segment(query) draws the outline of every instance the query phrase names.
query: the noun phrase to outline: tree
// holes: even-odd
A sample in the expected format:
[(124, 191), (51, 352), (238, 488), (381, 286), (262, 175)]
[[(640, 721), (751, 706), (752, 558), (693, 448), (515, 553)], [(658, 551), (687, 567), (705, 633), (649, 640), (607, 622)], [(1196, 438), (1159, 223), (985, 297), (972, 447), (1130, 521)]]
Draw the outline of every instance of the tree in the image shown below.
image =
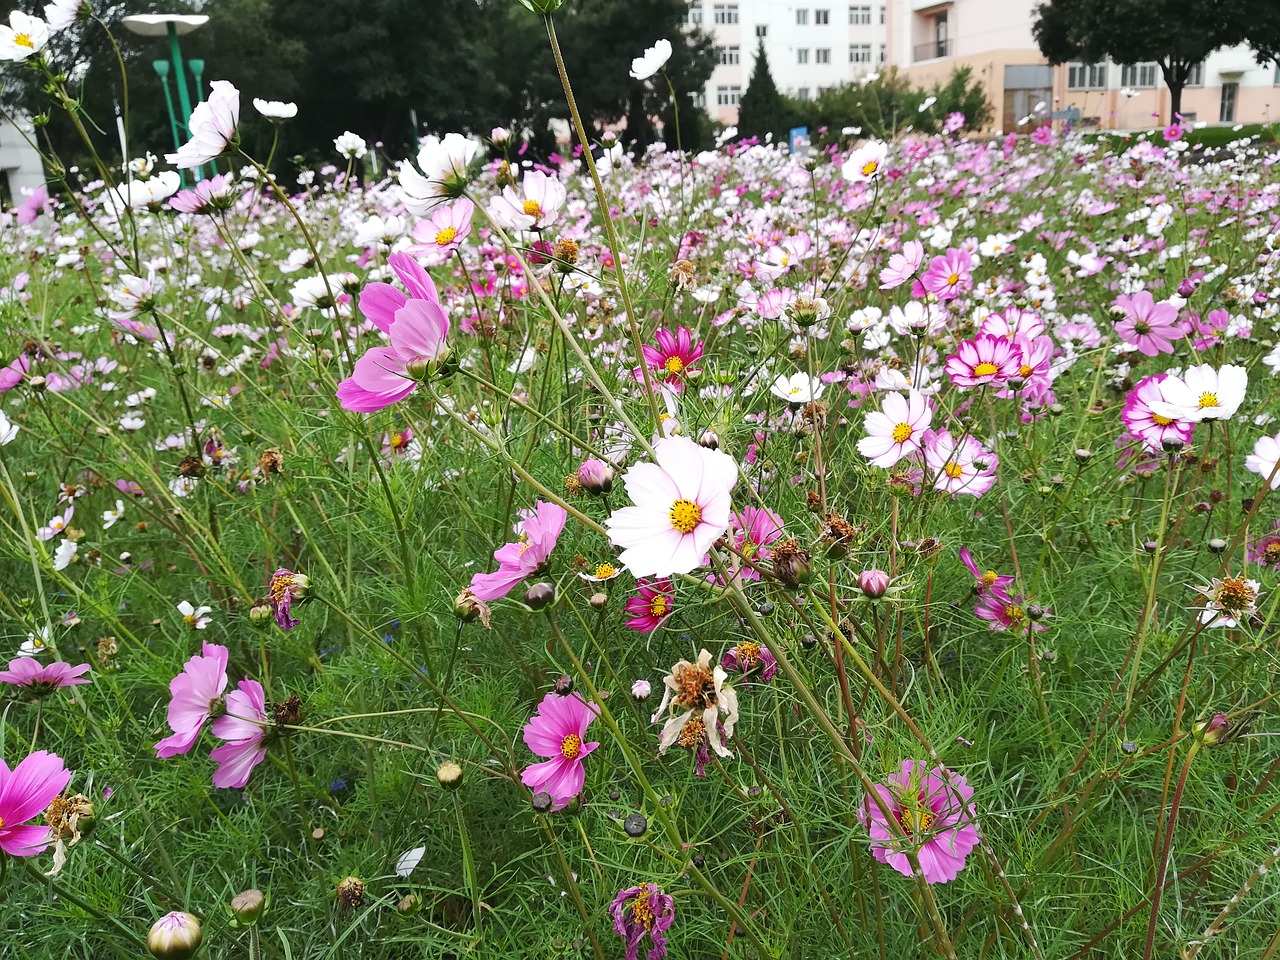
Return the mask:
[(794, 118), (786, 100), (779, 91), (772, 76), (762, 38), (758, 44), (752, 71), (747, 88), (740, 101), (738, 123), (739, 137), (758, 137), (763, 141), (767, 134), (772, 134), (775, 142), (785, 142)]
[(1157, 62), (1170, 92), (1171, 114), (1180, 114), (1182, 93), (1193, 68), (1218, 48), (1248, 43), (1262, 63), (1280, 54), (1280, 23), (1276, 0), (1044, 0), (1037, 6), (1033, 34), (1042, 53), (1054, 65), (1074, 60), (1089, 62), (1109, 59), (1119, 64)]

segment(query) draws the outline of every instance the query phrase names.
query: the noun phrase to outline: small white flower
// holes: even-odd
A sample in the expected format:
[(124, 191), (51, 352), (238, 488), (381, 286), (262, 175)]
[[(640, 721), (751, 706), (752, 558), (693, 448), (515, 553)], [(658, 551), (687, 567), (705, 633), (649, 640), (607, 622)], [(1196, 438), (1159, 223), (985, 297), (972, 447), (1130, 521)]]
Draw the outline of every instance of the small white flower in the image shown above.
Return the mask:
[(811, 380), (806, 373), (798, 373), (788, 377), (784, 375), (779, 375), (771, 386), (771, 393), (789, 403), (803, 404), (811, 402), (821, 396), (825, 388), (824, 384), (817, 380)]
[(12, 423), (4, 413), (0, 410), (0, 445), (7, 445), (15, 439), (19, 431), (18, 425)]
[(271, 101), (258, 98), (253, 98), (253, 105), (259, 114), (270, 121), (277, 122), (293, 118), (297, 115), (298, 107), (294, 102)]
[(637, 700), (642, 701), (648, 698), (651, 694), (651, 685), (649, 681), (641, 679), (635, 681), (631, 688), (632, 696)]
[(10, 13), (8, 25), (0, 24), (0, 60), (14, 62), (25, 60), (43, 48), (50, 38), (50, 25), (40, 18), (31, 16), (19, 10), (14, 10)]
[(335, 148), (340, 155), (349, 160), (362, 158), (368, 153), (366, 141), (360, 135), (347, 131), (333, 140)]
[(102, 514), (103, 529), (108, 529), (121, 519), (125, 512), (125, 503), (120, 499), (116, 500), (114, 509), (107, 509)]
[(660, 39), (653, 46), (646, 49), (643, 56), (633, 59), (631, 66), (630, 75), (634, 79), (643, 81), (649, 79), (663, 68), (672, 55), (672, 45), (667, 39)]
[(182, 614), (184, 623), (196, 630), (205, 629), (211, 619), (207, 614), (212, 611), (212, 607), (208, 606), (195, 607), (191, 602), (185, 600), (179, 602), (176, 606), (177, 610)]
[(869, 182), (878, 178), (882, 173), (888, 153), (888, 145), (881, 140), (871, 140), (854, 150), (842, 167), (841, 171), (844, 178), (852, 182)]
[(57, 571), (61, 571), (71, 564), (76, 558), (78, 551), (78, 544), (74, 541), (64, 538), (58, 545), (55, 551), (53, 569)]
[(397, 860), (396, 871), (397, 876), (404, 878), (409, 876), (419, 864), (426, 852), (426, 846), (419, 846), (403, 853)]
[(47, 626), (42, 626), (38, 634), (29, 632), (27, 640), (22, 643), (18, 652), (19, 657), (36, 657), (51, 648), (51, 628)]

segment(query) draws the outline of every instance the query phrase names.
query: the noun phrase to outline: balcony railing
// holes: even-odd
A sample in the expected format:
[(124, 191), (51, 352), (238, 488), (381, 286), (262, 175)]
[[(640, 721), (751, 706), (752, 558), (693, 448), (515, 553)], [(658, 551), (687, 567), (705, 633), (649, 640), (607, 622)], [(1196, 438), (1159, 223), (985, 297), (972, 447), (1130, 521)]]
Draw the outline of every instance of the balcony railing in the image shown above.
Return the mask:
[(947, 57), (952, 55), (953, 43), (952, 39), (945, 39), (914, 45), (913, 60), (916, 62)]

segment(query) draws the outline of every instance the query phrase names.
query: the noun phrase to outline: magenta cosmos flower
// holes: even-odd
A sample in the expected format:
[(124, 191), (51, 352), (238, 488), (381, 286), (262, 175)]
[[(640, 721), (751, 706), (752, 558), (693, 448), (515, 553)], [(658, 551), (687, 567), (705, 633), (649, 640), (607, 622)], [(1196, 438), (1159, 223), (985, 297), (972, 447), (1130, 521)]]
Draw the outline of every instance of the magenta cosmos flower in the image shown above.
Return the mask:
[(967, 857), (978, 842), (975, 808), (972, 803), (973, 791), (963, 776), (938, 768), (929, 769), (922, 763), (910, 759), (903, 761), (899, 771), (888, 776), (886, 784), (874, 784), (874, 789), (896, 822), (898, 829), (893, 831), (880, 804), (870, 797), (865, 798), (861, 817), (871, 836), (873, 856), (905, 876), (913, 875), (907, 852), (913, 849), (927, 883), (944, 883), (954, 879), (963, 868)]
[(83, 677), (92, 667), (87, 663), (74, 666), (64, 662), (56, 662), (46, 665), (41, 665), (32, 657), (19, 657), (10, 661), (7, 671), (0, 671), (0, 682), (24, 688), (36, 696), (43, 696), (59, 688), (90, 683), (90, 679)]
[(1001, 589), (1014, 582), (1014, 577), (1010, 575), (1000, 575), (994, 570), (982, 571), (974, 559), (972, 553), (967, 546), (962, 546), (959, 551), (960, 560), (973, 576), (975, 581), (973, 588), (974, 594), (980, 594), (991, 589)]
[[(744, 559), (758, 565), (769, 562), (771, 555), (770, 545), (782, 536), (784, 519), (769, 509), (748, 506), (733, 515), (730, 528), (731, 543)], [(760, 579), (760, 572), (743, 563), (737, 575), (743, 581), (756, 581)]]
[(650, 633), (656, 630), (674, 610), (673, 596), (674, 592), (672, 583), (668, 578), (658, 580), (640, 580), (636, 582), (637, 593), (626, 601), (624, 611), (631, 617), (626, 622), (627, 627), (638, 632)]
[(184, 666), (183, 671), (170, 682), (171, 701), (168, 708), (168, 723), (174, 733), (155, 744), (157, 758), (166, 758), (188, 753), (194, 745), (205, 723), (220, 703), (228, 681), (226, 672), (229, 653), (226, 647), (211, 643), (203, 643), (202, 654), (191, 657)]
[(0, 758), (0, 850), (11, 856), (22, 857), (38, 855), (52, 840), (49, 828), (43, 825), (27, 824), (28, 821), (44, 812), (70, 781), (71, 775), (59, 757), (43, 750), (27, 755), (12, 771)]
[(477, 599), (486, 602), (505, 597), (517, 583), (539, 571), (547, 561), (558, 540), (567, 519), (567, 512), (561, 506), (537, 500), (532, 512), (525, 513), (522, 521), (517, 526), (518, 539), (499, 548), (493, 555), (500, 568), (492, 573), (478, 573), (473, 576), (470, 588)]
[[(1021, 596), (1010, 596), (1004, 587), (994, 587), (984, 592), (974, 609), (975, 616), (987, 622), (989, 629), (993, 631), (1023, 633), (1029, 628), (1038, 633), (1046, 631), (1048, 627), (1043, 622), (1030, 620)], [(1040, 619), (1052, 615), (1052, 608), (1045, 607)]]
[(1193, 423), (1154, 412), (1153, 404), (1164, 404), (1166, 400), (1161, 385), (1168, 379), (1168, 375), (1162, 373), (1143, 378), (1128, 392), (1120, 418), (1128, 432), (1142, 442), (1149, 451), (1160, 453), (1166, 441), (1175, 440), (1184, 444), (1191, 442), (1194, 429)]
[(388, 262), (411, 296), (386, 283), (370, 283), (362, 290), (359, 303), (361, 311), (371, 322), (390, 337), (391, 346), (372, 347), (357, 360), (352, 375), (338, 385), (337, 395), (343, 408), (358, 412), (375, 412), (407, 397), (430, 366), (445, 359), (448, 353), (446, 342), (450, 325), (434, 284), (420, 264), (403, 252), (388, 256)]
[(948, 357), (945, 363), (945, 370), (957, 387), (969, 388), (991, 384), (1004, 384), (1011, 378), (1019, 376), (1023, 361), (1021, 349), (1007, 338), (981, 335), (960, 343), (955, 354)]
[(576, 694), (564, 696), (549, 692), (540, 703), (537, 711), (523, 729), (523, 741), (534, 754), (548, 759), (525, 768), (521, 773), (521, 781), (535, 793), (544, 792), (552, 797), (554, 810), (562, 809), (582, 791), (585, 780), (584, 759), (600, 745), (596, 742), (584, 742), (588, 727), (597, 715), (597, 708)]
[(972, 258), (966, 250), (953, 248), (948, 250), (943, 255), (934, 257), (921, 277), (921, 283), (925, 290), (935, 295), (939, 301), (953, 299), (971, 290), (974, 284), (971, 272)]
[(1181, 338), (1182, 331), (1178, 323), (1178, 308), (1166, 302), (1157, 303), (1149, 292), (1144, 290), (1131, 295), (1120, 295), (1114, 302), (1114, 306), (1123, 312), (1124, 316), (1115, 323), (1116, 332), (1124, 342), (1131, 344), (1147, 357), (1154, 357), (1160, 353), (1174, 354), (1174, 342)]
[(295, 628), (301, 622), (291, 616), (292, 602), (305, 599), (309, 588), (309, 578), (304, 574), (293, 572), (285, 568), (279, 568), (274, 572), (269, 585), (267, 599), (277, 624), (284, 632)]
[(624, 939), (626, 960), (638, 960), (640, 946), (646, 936), (650, 938), (651, 946), (647, 953), (647, 960), (662, 960), (667, 954), (666, 933), (674, 921), (674, 899), (654, 884), (644, 883), (618, 891), (610, 906), (614, 931)]
[(937, 431), (929, 430), (925, 435), (923, 446), (926, 465), (933, 478), (933, 490), (954, 495), (982, 496), (995, 485), (998, 463), (996, 455), (987, 451), (974, 437), (966, 435), (957, 440), (948, 430)]
[(725, 453), (706, 449), (685, 436), (672, 436), (658, 440), (654, 445), (656, 463), (635, 463), (623, 476), (624, 486), (634, 505), (614, 511), (605, 523), (611, 543), (624, 549), (619, 559), (635, 577), (657, 576), (662, 577), (689, 572), (701, 564), (712, 546), (730, 526), (731, 491), (738, 477), (737, 463)]
[[(721, 665), (725, 671), (742, 673), (745, 677), (750, 674), (767, 683), (772, 681), (778, 669), (776, 660), (766, 646), (753, 642), (743, 641), (731, 647), (722, 657)], [(744, 678), (743, 687), (750, 686)]]
[(226, 695), (226, 713), (215, 720), (212, 729), (214, 735), (228, 742), (213, 749), (210, 756), (219, 765), (212, 778), (213, 785), (220, 788), (243, 788), (247, 783), (254, 768), (265, 759), (266, 751), (267, 719), (264, 689), (257, 681), (246, 678), (240, 681), (237, 689)]
[(888, 468), (919, 450), (932, 418), (932, 411), (928, 399), (920, 393), (911, 389), (906, 397), (896, 392), (887, 393), (882, 402), (882, 410), (868, 413), (864, 427), (867, 435), (858, 441), (857, 450), (875, 466)]
[[(655, 373), (655, 378), (669, 385), (678, 392), (682, 389), (687, 375), (696, 371), (698, 362), (703, 355), (703, 342), (694, 340), (692, 330), (681, 325), (674, 335), (666, 329), (658, 329), (655, 334), (656, 347), (646, 344), (642, 348), (645, 364)], [(637, 369), (636, 378), (643, 381), (643, 374)]]

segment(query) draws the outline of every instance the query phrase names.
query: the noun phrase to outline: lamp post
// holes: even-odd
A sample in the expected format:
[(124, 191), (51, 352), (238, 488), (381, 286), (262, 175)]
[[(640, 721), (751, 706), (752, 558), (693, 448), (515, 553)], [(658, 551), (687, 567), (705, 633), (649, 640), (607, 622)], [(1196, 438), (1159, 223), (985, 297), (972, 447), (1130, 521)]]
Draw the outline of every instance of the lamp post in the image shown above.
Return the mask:
[[(179, 41), (179, 37), (186, 35), (208, 22), (208, 15), (145, 14), (128, 16), (122, 19), (123, 25), (133, 33), (148, 37), (167, 37), (178, 106), (176, 116), (168, 84), (169, 64), (164, 61), (154, 61), (153, 65), (164, 87), (176, 144), (181, 146), (181, 140), (189, 137), (188, 125), (192, 108)], [(200, 78), (204, 64), (200, 60), (198, 72), (193, 61), (191, 65), (196, 76), (199, 100), (204, 100)], [(202, 170), (197, 166), (194, 177), (198, 180), (203, 178)]]
[[(175, 113), (173, 101), (168, 79), (171, 66), (167, 60), (155, 60), (152, 64), (153, 68), (161, 82), (170, 123), (171, 131), (174, 141), (175, 150), (180, 149), (182, 142), (182, 134)], [(123, 162), (128, 163), (129, 159), (126, 155)]]

